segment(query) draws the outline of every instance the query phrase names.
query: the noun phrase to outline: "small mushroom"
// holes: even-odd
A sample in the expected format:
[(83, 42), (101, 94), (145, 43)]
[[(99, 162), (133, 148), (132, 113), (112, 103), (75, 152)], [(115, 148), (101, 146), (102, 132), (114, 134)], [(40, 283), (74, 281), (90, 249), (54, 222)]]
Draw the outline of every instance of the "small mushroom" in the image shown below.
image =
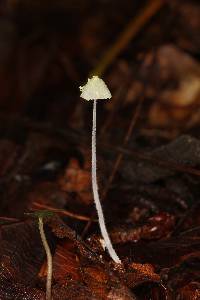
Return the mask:
[(47, 241), (44, 230), (43, 219), (42, 215), (41, 217), (40, 215), (38, 219), (39, 230), (43, 246), (45, 250), (47, 258), (47, 272), (46, 289), (46, 300), (50, 300), (52, 299), (51, 296), (52, 276), (52, 257), (51, 253), (50, 248)]
[(99, 196), (98, 189), (96, 165), (97, 165), (96, 160), (96, 110), (97, 100), (102, 99), (111, 99), (111, 94), (107, 86), (104, 81), (97, 76), (93, 76), (83, 87), (80, 87), (81, 95), (82, 98), (88, 101), (93, 100), (93, 115), (92, 138), (92, 187), (95, 205), (97, 211), (99, 224), (102, 236), (104, 240), (106, 247), (111, 258), (117, 263), (121, 263), (121, 261), (116, 253), (114, 249), (107, 230), (106, 226), (103, 212)]

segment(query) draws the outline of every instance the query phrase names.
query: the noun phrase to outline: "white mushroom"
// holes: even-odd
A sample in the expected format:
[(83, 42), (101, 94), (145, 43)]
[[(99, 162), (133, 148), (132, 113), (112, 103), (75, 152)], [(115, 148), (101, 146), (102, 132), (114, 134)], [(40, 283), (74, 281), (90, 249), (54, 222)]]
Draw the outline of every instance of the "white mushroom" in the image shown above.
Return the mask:
[(93, 76), (83, 87), (80, 87), (81, 93), (82, 98), (88, 101), (93, 100), (93, 116), (92, 139), (92, 185), (94, 200), (98, 216), (99, 224), (102, 236), (109, 254), (113, 260), (117, 263), (121, 263), (121, 261), (116, 253), (114, 249), (106, 228), (104, 216), (100, 201), (98, 190), (97, 176), (96, 165), (96, 105), (98, 99), (111, 99), (111, 94), (107, 86), (104, 81), (97, 76)]

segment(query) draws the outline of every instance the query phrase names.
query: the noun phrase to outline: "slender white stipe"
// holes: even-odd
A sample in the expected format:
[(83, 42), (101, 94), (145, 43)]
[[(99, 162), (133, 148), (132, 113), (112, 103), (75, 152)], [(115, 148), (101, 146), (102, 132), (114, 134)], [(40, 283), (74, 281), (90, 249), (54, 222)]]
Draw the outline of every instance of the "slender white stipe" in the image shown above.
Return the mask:
[(102, 236), (105, 242), (106, 247), (112, 259), (117, 263), (121, 263), (121, 261), (115, 251), (113, 247), (108, 233), (106, 228), (104, 216), (100, 201), (98, 190), (97, 175), (97, 170), (96, 172), (97, 167), (96, 158), (96, 110), (97, 100), (93, 100), (93, 117), (92, 138), (92, 186), (94, 199), (97, 211), (99, 222), (99, 224)]
[(47, 272), (46, 289), (46, 300), (52, 300), (51, 294), (52, 280), (52, 272), (53, 274), (52, 265), (52, 257), (50, 249), (46, 238), (44, 230), (43, 221), (42, 217), (39, 217), (39, 230), (43, 246), (45, 250), (47, 258)]

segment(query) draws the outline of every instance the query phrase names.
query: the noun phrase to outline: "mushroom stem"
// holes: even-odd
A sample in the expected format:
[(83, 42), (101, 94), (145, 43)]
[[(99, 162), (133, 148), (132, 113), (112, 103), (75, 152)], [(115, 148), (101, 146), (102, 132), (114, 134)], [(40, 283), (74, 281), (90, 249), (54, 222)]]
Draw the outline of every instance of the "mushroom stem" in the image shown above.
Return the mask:
[(92, 185), (94, 200), (95, 203), (98, 216), (99, 224), (102, 236), (104, 240), (105, 244), (106, 247), (111, 258), (117, 263), (121, 263), (121, 261), (115, 251), (113, 247), (109, 236), (106, 228), (104, 216), (99, 197), (98, 189), (96, 165), (96, 110), (97, 100), (93, 100), (93, 117), (92, 138)]
[(44, 230), (43, 221), (42, 217), (39, 217), (39, 229), (42, 242), (43, 245), (46, 253), (47, 259), (47, 272), (46, 289), (46, 300), (50, 300), (52, 299), (51, 296), (52, 276), (52, 257), (50, 249), (46, 238)]

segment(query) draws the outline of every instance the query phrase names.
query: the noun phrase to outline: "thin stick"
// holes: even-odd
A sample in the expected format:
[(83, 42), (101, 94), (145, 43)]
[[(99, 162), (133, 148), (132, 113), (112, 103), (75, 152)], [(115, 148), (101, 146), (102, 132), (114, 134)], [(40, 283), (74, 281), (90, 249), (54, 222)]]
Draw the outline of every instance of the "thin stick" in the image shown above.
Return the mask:
[[(63, 215), (64, 215), (68, 217), (77, 219), (83, 221), (89, 221), (90, 219), (90, 217), (88, 217), (81, 215), (76, 214), (71, 212), (67, 210), (62, 209), (58, 209), (48, 205), (42, 204), (38, 202), (33, 202), (34, 207), (36, 207), (46, 209), (53, 212)], [(93, 220), (93, 222), (97, 222), (97, 220)]]
[(146, 5), (140, 13), (134, 18), (133, 18), (124, 30), (119, 36), (116, 41), (105, 54), (96, 67), (91, 73), (93, 75), (102, 75), (105, 71), (111, 64), (120, 53), (126, 48), (129, 43), (138, 33), (150, 20), (161, 8), (165, 3), (165, 1), (161, 0), (153, 0), (151, 1), (147, 1)]
[[(142, 95), (139, 100), (138, 104), (135, 111), (134, 112), (132, 117), (126, 134), (125, 135), (123, 143), (123, 147), (125, 147), (127, 144), (132, 134), (134, 128), (139, 117), (141, 109), (143, 104), (144, 98), (144, 96)], [(120, 152), (122, 153), (119, 153), (114, 164), (112, 171), (108, 179), (107, 185), (106, 186), (103, 192), (102, 198), (105, 199), (108, 191), (109, 191), (110, 186), (113, 181), (113, 180), (122, 161), (124, 156), (124, 153)]]
[(121, 261), (115, 251), (113, 247), (106, 228), (103, 212), (100, 201), (99, 197), (98, 188), (96, 166), (96, 106), (97, 102), (95, 99), (93, 102), (93, 118), (92, 139), (92, 185), (94, 200), (95, 203), (98, 216), (101, 233), (105, 243), (105, 245), (112, 259), (117, 263), (121, 263)]
[(52, 299), (51, 296), (52, 276), (52, 257), (50, 249), (46, 238), (44, 230), (43, 221), (42, 217), (39, 217), (39, 229), (42, 242), (43, 245), (46, 253), (47, 259), (47, 273), (46, 290), (46, 300), (50, 300)]

